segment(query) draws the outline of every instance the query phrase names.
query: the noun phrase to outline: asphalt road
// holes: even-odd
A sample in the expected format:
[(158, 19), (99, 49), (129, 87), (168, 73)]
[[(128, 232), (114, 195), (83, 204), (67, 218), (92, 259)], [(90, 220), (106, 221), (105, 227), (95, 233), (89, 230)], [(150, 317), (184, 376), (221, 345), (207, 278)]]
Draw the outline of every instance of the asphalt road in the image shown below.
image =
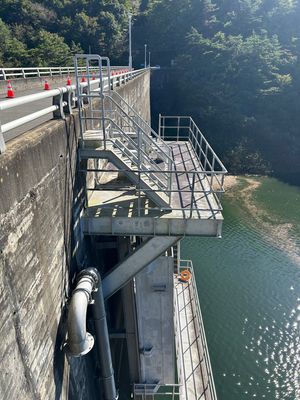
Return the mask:
[[(13, 108), (8, 110), (0, 111), (0, 123), (3, 125), (7, 123), (35, 112), (43, 109), (52, 105), (52, 98), (48, 98)], [(5, 142), (9, 141), (31, 129), (36, 127), (45, 122), (53, 118), (52, 114), (49, 114), (27, 123), (19, 127), (4, 133), (4, 138)], [(41, 90), (34, 89), (16, 93), (18, 94), (14, 97), (20, 97), (22, 96), (40, 92)], [(4, 100), (11, 101), (4, 97), (0, 97), (0, 101)]]

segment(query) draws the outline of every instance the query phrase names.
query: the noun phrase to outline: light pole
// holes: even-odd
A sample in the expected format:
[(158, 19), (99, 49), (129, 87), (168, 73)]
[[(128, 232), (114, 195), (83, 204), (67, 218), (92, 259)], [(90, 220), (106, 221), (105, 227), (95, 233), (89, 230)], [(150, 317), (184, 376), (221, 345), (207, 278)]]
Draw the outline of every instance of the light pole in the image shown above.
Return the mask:
[(144, 47), (145, 47), (144, 60), (144, 68), (147, 68), (147, 44), (145, 44)]
[(149, 61), (148, 59), (149, 64), (148, 65), (150, 69), (151, 63), (151, 53), (149, 50)]
[(131, 72), (132, 68), (132, 40), (131, 29), (132, 17), (130, 13), (129, 15), (129, 68)]

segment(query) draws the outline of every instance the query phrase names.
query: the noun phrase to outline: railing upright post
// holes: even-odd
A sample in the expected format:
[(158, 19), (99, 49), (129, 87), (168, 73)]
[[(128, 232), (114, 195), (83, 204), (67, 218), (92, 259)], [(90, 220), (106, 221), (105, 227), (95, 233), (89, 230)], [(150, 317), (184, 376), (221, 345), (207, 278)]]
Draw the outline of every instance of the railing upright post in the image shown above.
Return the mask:
[(169, 158), (168, 163), (169, 177), (168, 182), (169, 198), (169, 205), (171, 205), (172, 188), (172, 182), (173, 168), (173, 164)]
[(6, 80), (6, 76), (5, 71), (4, 69), (0, 69), (1, 75), (2, 73), (3, 80)]
[(140, 217), (141, 209), (141, 136), (139, 127), (137, 132), (138, 136), (138, 217)]
[[(193, 174), (192, 187), (191, 194), (191, 198), (190, 213), (190, 219), (192, 218), (193, 208), (194, 191), (195, 183), (195, 177), (196, 173), (194, 171)], [(195, 207), (196, 209), (196, 205), (195, 203)]]
[(207, 156), (208, 148), (208, 144), (209, 143), (205, 142), (206, 146), (205, 150), (205, 154), (204, 167), (204, 171), (206, 171), (207, 161)]
[(213, 155), (212, 165), (211, 172), (211, 188), (213, 188), (213, 179), (215, 174), (214, 173), (215, 159), (215, 155)]
[(160, 139), (161, 137), (161, 115), (159, 112), (158, 130), (158, 133)]
[(1, 127), (1, 120), (0, 122), (0, 154), (4, 153), (6, 149), (5, 141), (4, 138)]
[(56, 96), (53, 97), (53, 105), (57, 105), (59, 109), (53, 112), (53, 117), (57, 119), (60, 118), (64, 119), (66, 118), (64, 112), (64, 105), (63, 98), (64, 94), (62, 89), (60, 89), (60, 93)]
[(24, 69), (21, 70), (23, 78), (25, 79), (26, 78), (26, 74)]

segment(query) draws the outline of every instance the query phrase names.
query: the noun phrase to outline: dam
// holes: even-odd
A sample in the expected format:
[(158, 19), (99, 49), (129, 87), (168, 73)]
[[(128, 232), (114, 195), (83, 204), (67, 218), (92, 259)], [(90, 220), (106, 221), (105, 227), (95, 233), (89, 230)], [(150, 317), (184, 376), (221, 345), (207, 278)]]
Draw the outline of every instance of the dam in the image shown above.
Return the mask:
[[(0, 398), (23, 399), (159, 399), (214, 400), (216, 395), (192, 264), (191, 260), (182, 260), (180, 256), (180, 239), (186, 236), (220, 238), (222, 229), (222, 207), (220, 201), (224, 185), (225, 168), (191, 117), (160, 115), (158, 133), (151, 128), (150, 113), (150, 68), (114, 75), (108, 58), (94, 55), (78, 55), (75, 59), (75, 89), (60, 89), (53, 97), (53, 118), (5, 143), (5, 128), (2, 134), (4, 145), (0, 155), (1, 299), (1, 334), (2, 340)], [(6, 102), (15, 100), (0, 101), (0, 122), (5, 113)], [(87, 82), (82, 84), (83, 73)], [(84, 72), (78, 67), (84, 64)]]

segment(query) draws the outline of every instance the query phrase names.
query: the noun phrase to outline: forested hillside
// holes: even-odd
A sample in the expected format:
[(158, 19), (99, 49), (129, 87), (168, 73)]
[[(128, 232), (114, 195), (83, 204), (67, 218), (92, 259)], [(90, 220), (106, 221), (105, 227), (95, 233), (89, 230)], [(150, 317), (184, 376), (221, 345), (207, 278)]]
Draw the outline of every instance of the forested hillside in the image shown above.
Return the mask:
[(127, 41), (128, 29), (128, 11), (135, 13), (138, 11), (139, 1), (119, 0), (90, 0), (53, 0), (34, 1), (28, 0), (0, 0), (0, 65), (13, 66), (52, 65), (52, 66), (68, 64), (72, 63), (72, 54), (79, 52), (89, 52), (105, 54), (118, 61), (124, 55), (124, 45)]
[(153, 111), (169, 114), (191, 114), (196, 120), (225, 162), (231, 172), (258, 173), (272, 173), (290, 182), (300, 184), (300, 29), (300, 0), (175, 0), (171, 1), (148, 2), (148, 9), (136, 22), (135, 28), (136, 48), (142, 47), (143, 42), (150, 44), (152, 63), (170, 67), (172, 61), (173, 68), (164, 72), (166, 76), (157, 87)]
[(147, 43), (151, 53), (152, 64), (158, 64), (162, 67), (156, 74), (155, 100), (153, 104), (154, 117), (158, 111), (169, 114), (191, 114), (225, 160), (230, 172), (271, 173), (293, 183), (300, 184), (300, 70), (299, 66), (300, 48), (300, 0), (144, 0), (138, 1), (116, 0), (99, 0), (95, 1), (77, 0), (32, 1), (28, 0), (0, 0), (0, 65), (62, 65), (71, 62), (72, 53), (80, 51), (109, 55), (115, 63), (123, 64), (128, 61), (127, 47), (128, 11), (133, 12), (133, 48), (134, 66), (139, 66), (143, 61), (144, 44)]

